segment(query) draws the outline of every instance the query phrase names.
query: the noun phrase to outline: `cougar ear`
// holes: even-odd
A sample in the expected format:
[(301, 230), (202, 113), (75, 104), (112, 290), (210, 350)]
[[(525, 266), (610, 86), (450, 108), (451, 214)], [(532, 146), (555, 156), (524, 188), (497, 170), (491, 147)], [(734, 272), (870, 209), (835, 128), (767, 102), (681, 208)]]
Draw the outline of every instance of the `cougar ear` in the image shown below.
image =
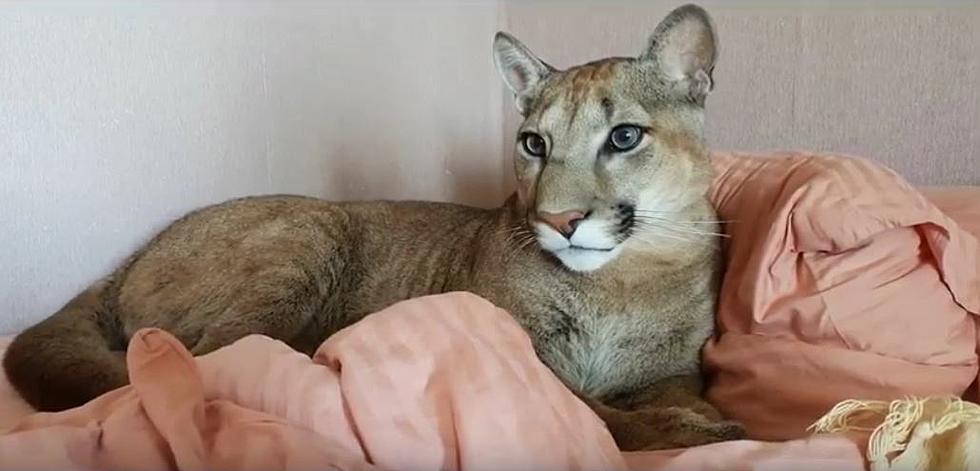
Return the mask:
[(526, 113), (532, 99), (532, 94), (534, 86), (556, 70), (535, 56), (522, 42), (505, 32), (498, 32), (495, 36), (493, 42), (493, 56), (496, 67), (502, 78), (514, 96), (517, 109), (522, 114)]
[(691, 100), (700, 101), (713, 89), (713, 79), (712, 74), (717, 57), (717, 36), (710, 15), (702, 8), (696, 5), (689, 4), (677, 8), (667, 15), (657, 27), (649, 39), (647, 47), (640, 56), (641, 60), (653, 61), (660, 76), (669, 82), (674, 82)]

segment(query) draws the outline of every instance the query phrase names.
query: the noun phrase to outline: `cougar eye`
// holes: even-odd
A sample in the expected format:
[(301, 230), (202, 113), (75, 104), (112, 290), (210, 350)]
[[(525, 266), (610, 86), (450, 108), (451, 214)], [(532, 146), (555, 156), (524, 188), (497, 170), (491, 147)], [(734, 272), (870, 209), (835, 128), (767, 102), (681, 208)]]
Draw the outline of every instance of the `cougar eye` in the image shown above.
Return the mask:
[(611, 149), (615, 151), (621, 152), (630, 150), (636, 147), (640, 143), (643, 132), (638, 126), (632, 125), (620, 125), (613, 129), (609, 136), (608, 144)]
[(524, 150), (529, 154), (536, 157), (542, 157), (546, 155), (547, 145), (545, 140), (541, 135), (534, 133), (528, 132), (523, 134), (522, 141)]

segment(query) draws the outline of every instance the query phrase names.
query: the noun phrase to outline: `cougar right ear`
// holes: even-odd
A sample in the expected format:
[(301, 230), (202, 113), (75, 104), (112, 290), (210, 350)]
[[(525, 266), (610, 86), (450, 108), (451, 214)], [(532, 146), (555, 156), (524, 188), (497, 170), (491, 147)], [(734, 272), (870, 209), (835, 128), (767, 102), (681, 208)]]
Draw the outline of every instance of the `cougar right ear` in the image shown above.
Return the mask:
[(713, 87), (714, 83), (712, 75), (718, 53), (717, 33), (709, 14), (702, 8), (696, 5), (689, 4), (677, 8), (667, 15), (656, 28), (640, 58), (655, 63), (659, 73), (663, 78), (680, 86), (687, 96), (696, 101), (703, 100)]
[(521, 114), (525, 114), (532, 98), (531, 93), (536, 85), (556, 70), (545, 63), (532, 53), (527, 47), (514, 37), (504, 32), (499, 32), (494, 36), (493, 47), (493, 56), (496, 67), (502, 78), (514, 95), (516, 107)]

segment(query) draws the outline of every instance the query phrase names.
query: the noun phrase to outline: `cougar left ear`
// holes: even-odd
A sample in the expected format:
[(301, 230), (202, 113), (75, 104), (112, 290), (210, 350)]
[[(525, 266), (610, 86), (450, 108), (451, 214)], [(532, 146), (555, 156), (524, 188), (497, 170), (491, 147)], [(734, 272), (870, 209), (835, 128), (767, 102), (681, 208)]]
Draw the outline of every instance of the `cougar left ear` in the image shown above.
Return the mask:
[(497, 32), (493, 42), (493, 53), (494, 61), (498, 71), (509, 88), (513, 92), (517, 109), (521, 114), (525, 114), (531, 102), (534, 86), (556, 70), (545, 63), (532, 53), (527, 47), (514, 37), (504, 32)]
[(647, 47), (639, 57), (643, 60), (653, 61), (657, 71), (665, 81), (676, 83), (681, 91), (693, 100), (701, 102), (713, 88), (713, 79), (712, 74), (717, 57), (717, 36), (710, 16), (704, 9), (696, 5), (690, 4), (679, 7), (667, 15), (657, 27), (649, 39)]

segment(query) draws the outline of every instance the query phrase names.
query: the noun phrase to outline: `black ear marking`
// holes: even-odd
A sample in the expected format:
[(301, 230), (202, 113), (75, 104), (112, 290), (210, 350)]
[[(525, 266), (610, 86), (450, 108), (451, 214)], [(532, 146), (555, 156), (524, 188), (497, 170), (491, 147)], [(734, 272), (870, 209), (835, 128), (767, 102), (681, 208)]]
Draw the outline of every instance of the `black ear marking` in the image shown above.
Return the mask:
[(603, 110), (605, 117), (607, 121), (611, 121), (615, 111), (613, 101), (607, 97), (603, 97), (600, 101), (600, 104)]

